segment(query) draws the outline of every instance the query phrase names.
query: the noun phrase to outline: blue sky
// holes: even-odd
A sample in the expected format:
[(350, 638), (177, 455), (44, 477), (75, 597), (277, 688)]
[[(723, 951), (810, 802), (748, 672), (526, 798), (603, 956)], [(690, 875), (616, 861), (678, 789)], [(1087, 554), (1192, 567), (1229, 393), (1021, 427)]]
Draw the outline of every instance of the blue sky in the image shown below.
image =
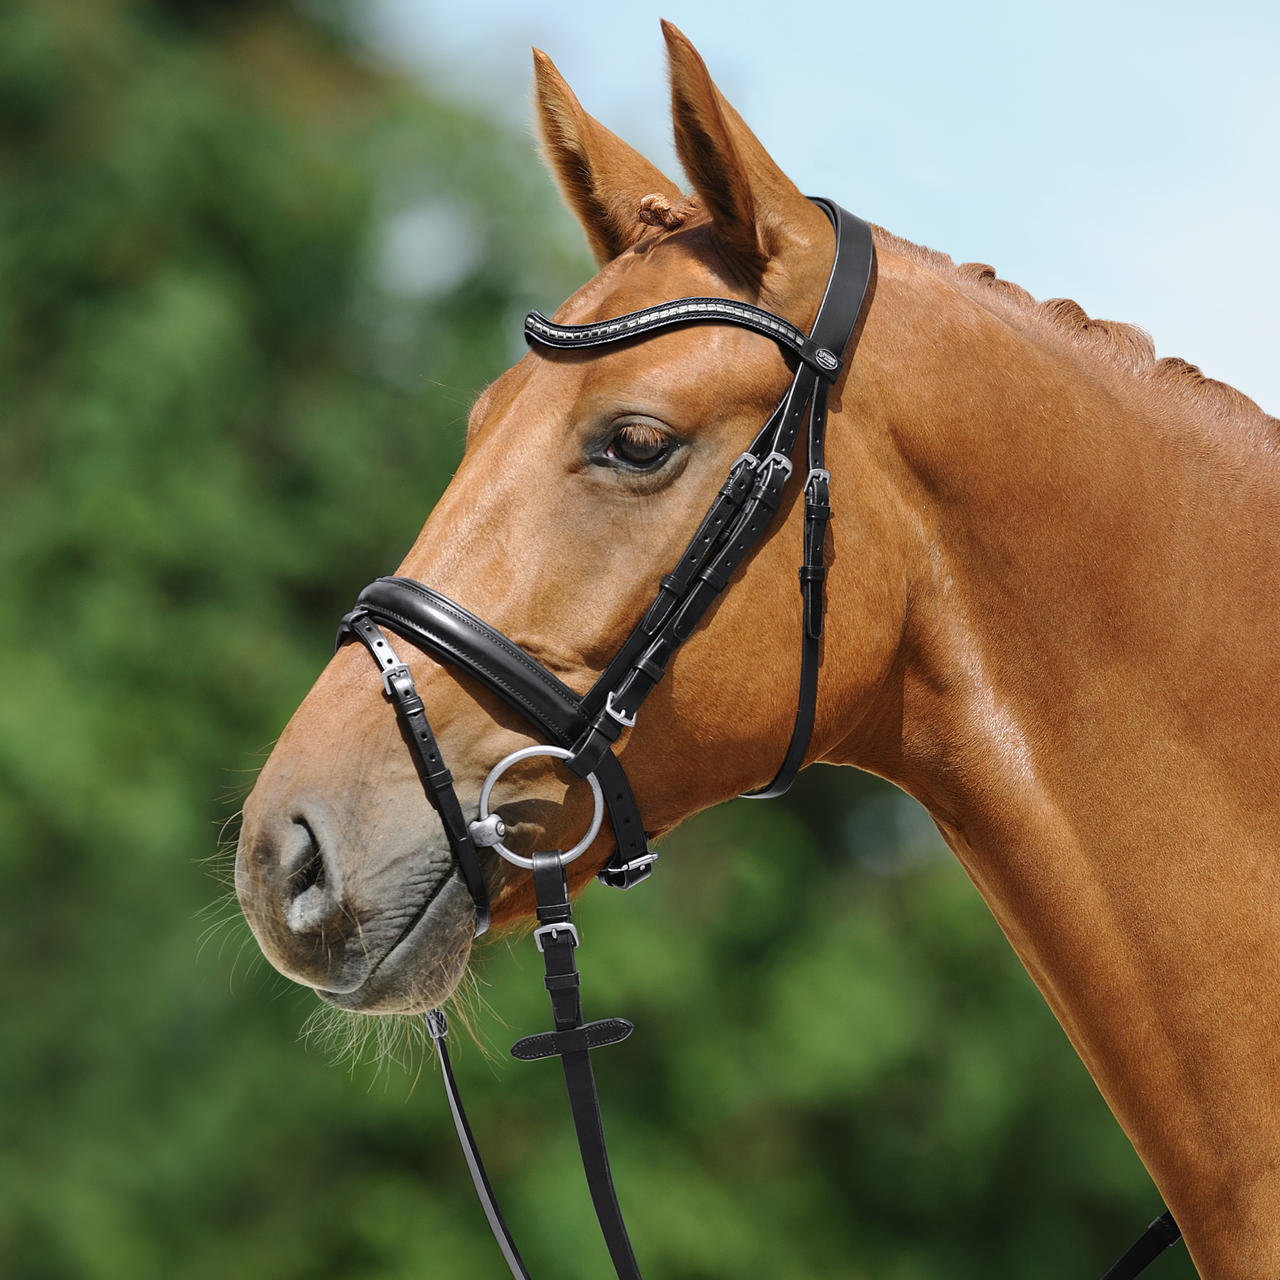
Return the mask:
[(861, 215), (962, 260), (986, 261), (1039, 297), (1070, 296), (1096, 316), (1138, 323), (1152, 333), (1160, 355), (1181, 355), (1280, 414), (1280, 352), (1273, 315), (1280, 288), (1280, 5), (1236, 0), (1214, 3), (1005, 3), (796, 4), (682, 0), (620, 4), (366, 0), (368, 37), (380, 55), (531, 130), (531, 44), (550, 53), (587, 108), (675, 177), (659, 16), (673, 20), (697, 44), (719, 85), (802, 190), (831, 196)]

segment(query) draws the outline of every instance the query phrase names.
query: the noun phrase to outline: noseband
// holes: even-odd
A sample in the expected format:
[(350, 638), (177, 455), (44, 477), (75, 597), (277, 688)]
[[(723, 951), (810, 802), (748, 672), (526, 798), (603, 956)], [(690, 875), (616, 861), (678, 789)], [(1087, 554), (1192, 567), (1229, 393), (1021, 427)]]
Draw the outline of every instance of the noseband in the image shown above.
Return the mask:
[[(572, 921), (565, 866), (590, 845), (607, 811), (616, 849), (597, 877), (606, 885), (627, 890), (650, 875), (655, 861), (629, 781), (612, 748), (624, 729), (635, 725), (642, 703), (772, 522), (793, 473), (792, 452), (806, 422), (803, 557), (799, 573), (803, 612), (797, 712), (788, 746), (772, 782), (745, 797), (765, 800), (785, 793), (804, 764), (813, 728), (824, 611), (824, 539), (831, 514), (824, 442), (829, 391), (839, 378), (875, 265), (870, 226), (830, 200), (813, 198), (835, 229), (835, 252), (824, 294), (809, 335), (781, 317), (748, 303), (717, 297), (683, 298), (588, 325), (560, 325), (534, 310), (524, 322), (529, 345), (572, 351), (611, 346), (694, 323), (737, 325), (770, 338), (795, 360), (795, 374), (780, 403), (736, 462), (674, 568), (661, 579), (652, 603), (593, 686), (581, 697), (512, 640), (430, 586), (402, 577), (381, 577), (365, 588), (339, 626), (336, 644), (360, 640), (376, 662), (429, 800), (439, 815), (458, 870), (475, 907), (477, 937), (490, 927), (490, 903), (479, 851), (486, 846), (533, 873), (538, 923), (534, 939), (544, 959), (555, 1030), (518, 1041), (510, 1052), (521, 1060), (560, 1056), (590, 1195), (619, 1280), (641, 1280), (612, 1182), (589, 1051), (627, 1038), (633, 1026), (623, 1018), (584, 1022), (575, 957), (580, 938)], [(545, 744), (512, 753), (494, 765), (482, 789), (478, 817), (467, 820), (408, 667), (396, 653), (383, 627), (442, 662), (458, 666), (529, 721)], [(596, 808), (590, 829), (573, 849), (519, 856), (505, 847), (503, 821), (487, 809), (493, 784), (510, 766), (534, 754), (552, 756), (591, 784)], [(478, 1196), (512, 1276), (529, 1278), (496, 1202), (461, 1102), (446, 1046), (447, 1022), (441, 1010), (431, 1010), (425, 1018), (440, 1061), (452, 1115)]]

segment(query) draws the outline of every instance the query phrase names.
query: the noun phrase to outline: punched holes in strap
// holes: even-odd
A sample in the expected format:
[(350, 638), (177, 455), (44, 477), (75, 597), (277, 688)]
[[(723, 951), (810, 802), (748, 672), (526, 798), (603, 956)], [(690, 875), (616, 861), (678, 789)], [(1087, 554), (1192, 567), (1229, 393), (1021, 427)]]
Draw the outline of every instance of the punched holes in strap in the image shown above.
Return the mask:
[(734, 508), (734, 521), (722, 528), (685, 592), (672, 609), (666, 611), (647, 648), (634, 657), (614, 688), (605, 695), (605, 706), (573, 748), (575, 756), (568, 766), (576, 772), (589, 771), (619, 737), (622, 727), (633, 723), (642, 703), (664, 675), (669, 660), (691, 634), (765, 530), (780, 501), (793, 464), (785, 454), (775, 451), (746, 473), (755, 476), (749, 495), (743, 506)]
[(438, 814), (461, 878), (472, 900), (476, 915), (475, 937), (488, 931), (491, 915), (488, 893), (478, 855), (453, 784), (452, 775), (445, 764), (408, 666), (401, 661), (387, 637), (363, 609), (356, 609), (344, 617), (338, 635), (338, 645), (350, 634), (360, 640), (378, 665), (386, 694), (396, 711), (428, 799)]
[[(805, 703), (816, 694), (816, 673), (803, 671), (817, 662), (812, 648), (822, 631), (824, 565), (821, 547), (830, 510), (824, 494), (810, 493), (816, 474), (826, 478), (822, 460), (828, 392), (840, 373), (841, 359), (832, 352), (847, 347), (864, 300), (874, 262), (874, 249), (869, 226), (826, 199), (816, 199), (835, 229), (835, 256), (812, 332), (808, 337), (785, 320), (750, 304), (711, 298), (682, 299), (589, 325), (560, 325), (535, 312), (526, 319), (526, 340), (568, 349), (606, 345), (672, 326), (703, 320), (742, 325), (772, 337), (803, 360), (789, 389), (750, 449), (743, 455), (674, 571), (664, 577), (657, 597), (580, 706), (591, 722), (575, 743), (570, 768), (579, 773), (591, 770), (634, 719), (641, 703), (662, 675), (666, 665), (768, 524), (792, 467), (789, 459), (804, 413), (809, 406), (809, 481), (806, 485), (805, 553), (800, 575), (804, 604), (804, 644), (800, 702), (786, 763), (774, 781), (788, 785), (798, 758), (801, 763), (815, 711)], [(753, 475), (749, 509), (727, 529), (726, 516), (737, 511)], [(781, 794), (772, 786), (759, 795)]]
[(829, 474), (824, 470), (816, 468), (810, 472), (805, 489), (805, 534), (804, 561), (799, 571), (803, 600), (804, 626), (806, 638), (816, 640), (822, 636), (824, 611), (824, 582), (826, 575), (824, 560), (825, 531), (831, 516), (829, 497)]

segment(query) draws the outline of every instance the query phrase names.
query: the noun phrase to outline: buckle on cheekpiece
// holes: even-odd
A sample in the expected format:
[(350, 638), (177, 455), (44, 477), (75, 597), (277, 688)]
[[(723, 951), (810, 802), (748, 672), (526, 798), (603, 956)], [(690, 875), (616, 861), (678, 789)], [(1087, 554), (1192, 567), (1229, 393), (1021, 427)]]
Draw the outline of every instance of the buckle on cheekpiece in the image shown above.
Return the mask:
[(386, 669), (382, 672), (382, 681), (387, 697), (394, 699), (396, 695), (391, 684), (392, 680), (401, 678), (406, 679), (412, 684), (412, 676), (408, 664), (401, 663)]
[(611, 691), (606, 695), (605, 710), (606, 714), (624, 728), (629, 728), (634, 726), (636, 722), (636, 716), (634, 712), (629, 715), (615, 704), (615, 692)]
[(576, 949), (580, 944), (580, 938), (575, 925), (571, 922), (554, 922), (541, 926), (534, 930), (533, 937), (539, 953), (545, 951), (545, 939), (549, 937), (555, 943), (557, 933), (563, 932), (569, 935), (573, 945)]

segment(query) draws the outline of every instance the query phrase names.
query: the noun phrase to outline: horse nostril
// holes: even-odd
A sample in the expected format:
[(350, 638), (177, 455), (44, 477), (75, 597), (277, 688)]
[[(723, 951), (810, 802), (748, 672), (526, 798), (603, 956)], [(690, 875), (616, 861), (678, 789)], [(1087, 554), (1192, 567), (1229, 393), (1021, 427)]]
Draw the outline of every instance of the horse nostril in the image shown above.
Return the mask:
[(287, 899), (286, 922), (294, 933), (316, 932), (332, 925), (341, 914), (341, 906), (330, 892), (326, 864), (318, 842), (310, 826), (304, 818), (294, 818), (294, 837), (291, 861), (294, 869), (288, 874), (286, 886)]
[(304, 818), (294, 818), (294, 826), (300, 829), (298, 834), (305, 843), (295, 850), (295, 868), (289, 876), (289, 885), (295, 898), (315, 886), (323, 887), (325, 880), (325, 868), (317, 840), (310, 826)]

